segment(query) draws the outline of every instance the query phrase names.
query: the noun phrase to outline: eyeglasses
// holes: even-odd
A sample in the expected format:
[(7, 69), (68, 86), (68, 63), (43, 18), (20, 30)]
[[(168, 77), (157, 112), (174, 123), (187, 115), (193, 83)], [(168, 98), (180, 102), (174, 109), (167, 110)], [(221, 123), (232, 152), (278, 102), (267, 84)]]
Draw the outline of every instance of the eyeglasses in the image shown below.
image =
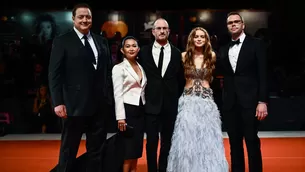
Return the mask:
[(160, 31), (161, 29), (166, 30), (168, 30), (168, 27), (157, 27), (153, 29)]
[(231, 21), (227, 22), (227, 25), (232, 25), (234, 23), (235, 24), (239, 24), (243, 21), (239, 20), (233, 20), (235, 21)]

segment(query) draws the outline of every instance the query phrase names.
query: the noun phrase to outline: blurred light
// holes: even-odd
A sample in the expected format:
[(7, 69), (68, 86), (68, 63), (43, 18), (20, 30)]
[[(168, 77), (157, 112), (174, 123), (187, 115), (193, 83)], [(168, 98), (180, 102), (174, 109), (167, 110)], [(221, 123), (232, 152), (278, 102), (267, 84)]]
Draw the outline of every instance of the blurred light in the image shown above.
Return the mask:
[(239, 12), (249, 12), (251, 10), (246, 9), (243, 9), (239, 10)]
[(256, 11), (244, 10), (242, 10), (239, 12), (240, 14), (243, 18), (245, 22), (245, 23), (262, 22), (260, 21), (268, 17), (269, 13)]
[(263, 28), (268, 28), (268, 16), (271, 14), (268, 12), (258, 11), (252, 10), (248, 10), (242, 9), (244, 10), (240, 10), (239, 12), (243, 19), (246, 26), (245, 28), (248, 33), (254, 35), (257, 31), (258, 29)]
[(120, 32), (122, 37), (125, 37), (126, 36), (128, 32), (128, 28), (127, 24), (123, 21), (107, 21), (102, 25), (101, 30), (101, 34), (104, 30), (106, 33), (107, 38), (112, 38), (114, 37), (116, 32)]
[(1, 21), (7, 21), (8, 17), (7, 19), (7, 16), (2, 16), (1, 19)]
[(114, 13), (110, 13), (108, 18), (109, 18), (110, 21), (119, 21), (119, 16), (118, 12), (112, 12)]
[(239, 12), (241, 16), (242, 16), (245, 21), (249, 21), (250, 19), (250, 21), (254, 19), (256, 16), (254, 15), (256, 14), (247, 10), (242, 10)]
[(73, 22), (72, 18), (72, 14), (69, 10), (69, 12), (65, 12), (65, 20), (70, 23)]
[(24, 23), (29, 24), (33, 22), (34, 18), (32, 13), (28, 12), (23, 12), (21, 15), (21, 21)]
[(155, 14), (150, 14), (149, 20), (150, 19), (149, 21), (155, 21), (157, 19), (157, 15)]
[(199, 15), (199, 20), (203, 22), (207, 22), (211, 19), (211, 15), (210, 12), (205, 10), (206, 11), (201, 12)]
[(193, 23), (197, 21), (197, 17), (193, 16), (189, 18), (190, 22), (194, 22)]

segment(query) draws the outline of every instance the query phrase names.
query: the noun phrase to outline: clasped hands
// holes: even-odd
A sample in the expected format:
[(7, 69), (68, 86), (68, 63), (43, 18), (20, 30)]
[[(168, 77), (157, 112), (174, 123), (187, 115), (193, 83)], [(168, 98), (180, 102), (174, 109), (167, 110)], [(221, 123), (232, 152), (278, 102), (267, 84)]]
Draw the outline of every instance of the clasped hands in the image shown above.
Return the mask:
[(126, 128), (127, 124), (125, 120), (124, 119), (122, 120), (118, 120), (118, 129), (121, 131), (126, 131)]

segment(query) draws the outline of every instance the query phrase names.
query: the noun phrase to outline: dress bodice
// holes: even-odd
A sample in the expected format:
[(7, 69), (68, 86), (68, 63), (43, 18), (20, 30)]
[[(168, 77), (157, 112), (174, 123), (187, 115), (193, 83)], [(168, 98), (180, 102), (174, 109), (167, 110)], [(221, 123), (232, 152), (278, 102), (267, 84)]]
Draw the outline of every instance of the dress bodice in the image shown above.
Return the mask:
[(185, 89), (183, 95), (192, 95), (199, 96), (205, 98), (213, 98), (213, 92), (211, 88), (207, 88), (202, 85), (203, 81), (206, 81), (207, 73), (208, 72), (206, 68), (202, 68), (198, 69), (199, 68), (192, 68), (194, 69), (187, 68), (186, 71), (185, 76), (188, 81), (190, 81), (190, 79), (193, 83), (192, 87), (186, 88)]
[(185, 75), (186, 79), (191, 79), (204, 81), (202, 80), (206, 79), (207, 69), (205, 68), (201, 69), (203, 68), (194, 68), (192, 69), (188, 68), (187, 70), (186, 68), (186, 73)]

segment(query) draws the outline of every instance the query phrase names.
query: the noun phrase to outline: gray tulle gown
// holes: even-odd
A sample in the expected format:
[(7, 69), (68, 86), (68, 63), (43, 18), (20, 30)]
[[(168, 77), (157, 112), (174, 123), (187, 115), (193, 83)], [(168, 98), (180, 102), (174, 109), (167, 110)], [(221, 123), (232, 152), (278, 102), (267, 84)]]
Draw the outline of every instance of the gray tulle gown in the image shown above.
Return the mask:
[(206, 69), (194, 69), (194, 71), (185, 77), (193, 79), (194, 81), (193, 87), (184, 90), (184, 92), (179, 101), (178, 113), (172, 138), (172, 143), (168, 159), (167, 172), (227, 172), (229, 171), (224, 149), (220, 115), (216, 104), (213, 99), (213, 93), (212, 89), (202, 87), (201, 83), (206, 73)]

